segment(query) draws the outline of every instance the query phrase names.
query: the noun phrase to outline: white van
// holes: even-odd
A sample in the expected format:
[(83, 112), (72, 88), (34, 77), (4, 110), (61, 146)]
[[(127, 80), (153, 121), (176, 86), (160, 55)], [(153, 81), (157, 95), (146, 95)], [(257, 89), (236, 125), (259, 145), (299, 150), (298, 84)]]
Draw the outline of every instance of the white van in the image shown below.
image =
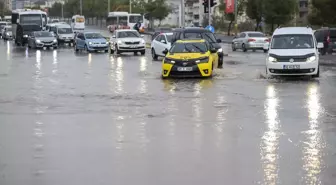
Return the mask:
[(80, 15), (74, 15), (71, 20), (71, 26), (74, 31), (84, 31), (85, 27), (85, 17)]
[(319, 76), (319, 54), (318, 49), (323, 47), (323, 43), (317, 43), (313, 33), (312, 29), (308, 27), (288, 27), (284, 28), (279, 28), (274, 31), (269, 48), (268, 55), (266, 59), (266, 75), (309, 75), (315, 78)]

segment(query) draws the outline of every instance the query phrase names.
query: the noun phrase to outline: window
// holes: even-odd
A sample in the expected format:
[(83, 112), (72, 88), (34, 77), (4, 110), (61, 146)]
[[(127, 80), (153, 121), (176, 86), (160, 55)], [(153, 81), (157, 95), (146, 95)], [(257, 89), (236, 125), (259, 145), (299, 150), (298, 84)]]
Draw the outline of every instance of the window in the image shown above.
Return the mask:
[(155, 40), (160, 42), (162, 39), (162, 35), (158, 35)]
[(170, 52), (171, 53), (204, 53), (208, 50), (207, 49), (206, 43), (202, 42), (190, 42), (186, 43), (176, 43), (171, 47)]
[(201, 39), (202, 37), (201, 33), (184, 33), (184, 38), (192, 38)]
[(246, 34), (245, 33), (241, 33), (239, 36), (239, 38), (245, 38), (246, 36)]
[(172, 35), (166, 35), (166, 37), (167, 41), (171, 43), (172, 39)]
[(265, 35), (261, 33), (248, 33), (248, 36), (251, 37), (265, 37)]
[(300, 34), (294, 34), (292, 35), (275, 35), (272, 40), (271, 48), (274, 49), (305, 49), (312, 48), (314, 47), (314, 43), (312, 35)]
[(58, 33), (61, 34), (69, 34), (73, 33), (72, 29), (70, 28), (58, 28)]
[(26, 15), (21, 15), (20, 18), (20, 23), (23, 24), (31, 24), (42, 25), (42, 18), (41, 14), (28, 14)]

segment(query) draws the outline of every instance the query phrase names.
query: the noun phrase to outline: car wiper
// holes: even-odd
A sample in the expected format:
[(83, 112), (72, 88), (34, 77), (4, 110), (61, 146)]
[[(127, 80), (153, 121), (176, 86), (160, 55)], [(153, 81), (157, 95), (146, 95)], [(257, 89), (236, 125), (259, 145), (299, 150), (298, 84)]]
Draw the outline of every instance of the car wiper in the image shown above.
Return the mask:
[(195, 44), (191, 44), (196, 48), (202, 53), (204, 53), (204, 51), (202, 51), (202, 49), (196, 45)]

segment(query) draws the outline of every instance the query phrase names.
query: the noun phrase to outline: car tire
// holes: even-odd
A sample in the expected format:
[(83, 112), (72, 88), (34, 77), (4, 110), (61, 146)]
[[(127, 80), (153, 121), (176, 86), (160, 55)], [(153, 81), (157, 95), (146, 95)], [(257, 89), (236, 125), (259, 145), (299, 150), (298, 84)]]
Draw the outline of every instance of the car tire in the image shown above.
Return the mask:
[(114, 50), (112, 49), (110, 49), (110, 54), (114, 54)]
[(263, 50), (265, 54), (266, 53), (269, 51), (265, 49)]
[(312, 78), (318, 78), (320, 75), (320, 68), (318, 66), (318, 69), (317, 74), (312, 76)]
[(76, 47), (78, 46), (76, 44), (74, 47), (75, 52), (78, 52), (80, 50)]
[(118, 50), (118, 46), (116, 45), (115, 45), (115, 50), (116, 54), (120, 54), (122, 53)]
[(143, 50), (142, 52), (141, 50), (141, 55), (145, 55), (145, 50)]
[(235, 45), (236, 44), (232, 43), (232, 51), (236, 51)]
[(218, 64), (217, 68), (223, 68), (223, 62), (224, 58), (222, 57), (218, 59)]
[(84, 45), (84, 49), (87, 53), (91, 53), (91, 51), (89, 51), (86, 44)]
[(137, 52), (134, 52), (134, 55), (137, 55)]
[(108, 53), (108, 50), (105, 50), (105, 53)]
[(155, 60), (159, 59), (158, 58), (158, 55), (156, 55), (155, 50), (153, 47), (151, 50), (152, 55), (152, 59)]
[(243, 52), (247, 52), (247, 50), (244, 43), (243, 42), (242, 47)]

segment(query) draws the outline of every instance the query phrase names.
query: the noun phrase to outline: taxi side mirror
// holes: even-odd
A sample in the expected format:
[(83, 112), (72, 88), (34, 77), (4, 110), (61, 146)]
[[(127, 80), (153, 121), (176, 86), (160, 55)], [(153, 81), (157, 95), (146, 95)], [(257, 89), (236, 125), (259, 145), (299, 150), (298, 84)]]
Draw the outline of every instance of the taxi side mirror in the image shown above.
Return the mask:
[(210, 51), (212, 53), (216, 53), (217, 51), (217, 49), (213, 48), (211, 48)]

